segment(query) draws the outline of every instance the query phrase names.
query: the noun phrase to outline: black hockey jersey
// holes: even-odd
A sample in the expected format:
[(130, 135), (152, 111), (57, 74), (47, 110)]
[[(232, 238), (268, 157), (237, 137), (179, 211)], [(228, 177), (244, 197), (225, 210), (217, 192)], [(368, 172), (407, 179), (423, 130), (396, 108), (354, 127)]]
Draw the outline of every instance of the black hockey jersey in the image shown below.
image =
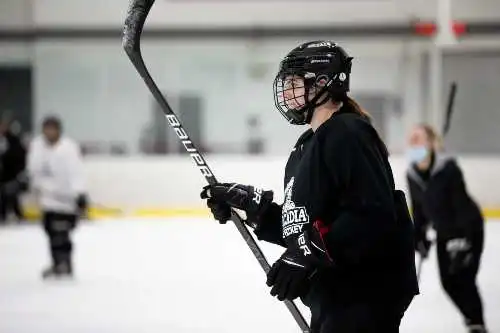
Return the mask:
[(445, 240), (457, 237), (470, 236), (475, 233), (483, 231), (483, 218), (479, 207), (469, 194), (467, 190), (461, 170), (454, 159), (450, 157), (437, 155), (433, 160), (430, 170), (426, 173), (421, 172), (412, 164), (408, 170), (407, 177), (409, 187), (416, 232), (417, 241), (424, 235), (431, 222), (436, 232), (438, 238)]
[(3, 136), (0, 137), (0, 183), (5, 183), (13, 180), (20, 176), (26, 167), (26, 158), (27, 152), (19, 138), (10, 132), (6, 132)]
[[(363, 117), (344, 107), (318, 128), (315, 132), (309, 130), (301, 136), (290, 155), (286, 166), (284, 184), (284, 203), (280, 205), (275, 204), (268, 210), (260, 229), (255, 232), (259, 239), (285, 246), (283, 237), (300, 232), (304, 228), (317, 221), (329, 227), (324, 241), (336, 267), (319, 272), (311, 282), (312, 287), (307, 299), (312, 300), (333, 298), (351, 300), (357, 297), (365, 297), (369, 294), (386, 297), (402, 297), (417, 294), (418, 288), (415, 275), (412, 224), (409, 218), (402, 222), (396, 216), (397, 208), (406, 208), (406, 203), (394, 189), (393, 175), (388, 162), (387, 150), (372, 125)], [(396, 201), (400, 203), (400, 207), (396, 207)]]

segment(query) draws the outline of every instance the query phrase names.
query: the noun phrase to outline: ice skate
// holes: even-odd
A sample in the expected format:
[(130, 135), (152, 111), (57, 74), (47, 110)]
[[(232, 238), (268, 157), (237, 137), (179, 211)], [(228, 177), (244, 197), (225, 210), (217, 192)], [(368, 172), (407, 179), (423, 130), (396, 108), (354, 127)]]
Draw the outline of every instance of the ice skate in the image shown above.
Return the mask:
[(471, 333), (487, 333), (486, 327), (483, 325), (471, 325), (469, 326), (468, 327), (468, 332)]
[(44, 280), (47, 279), (56, 279), (67, 278), (71, 278), (73, 277), (73, 273), (71, 265), (67, 263), (62, 263), (55, 266), (52, 266), (45, 269), (42, 273), (42, 277)]

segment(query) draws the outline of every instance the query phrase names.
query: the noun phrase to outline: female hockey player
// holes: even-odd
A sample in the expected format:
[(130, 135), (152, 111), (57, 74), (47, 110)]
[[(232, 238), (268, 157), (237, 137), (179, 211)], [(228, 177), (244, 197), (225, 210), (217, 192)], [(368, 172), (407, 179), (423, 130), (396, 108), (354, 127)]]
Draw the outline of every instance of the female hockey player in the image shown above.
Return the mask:
[(300, 298), (311, 310), (311, 331), (321, 333), (398, 332), (401, 319), (406, 309), (418, 291), (414, 262), (413, 227), (402, 191), (396, 191), (386, 148), (366, 115), (354, 100), (347, 96), (352, 59), (338, 44), (328, 41), (313, 41), (301, 45), (291, 51), (282, 61), (274, 83), (276, 107), (291, 124), (302, 125), (308, 124), (310, 128), (298, 139), (286, 165), (284, 181), (284, 204), (273, 203), (273, 192), (235, 183), (221, 183), (204, 187), (201, 193), (217, 220), (224, 224), (230, 217), (230, 207), (244, 210), (247, 215), (247, 224), (251, 226), (259, 239), (281, 245), (286, 249), (267, 275), (267, 285), (271, 287), (271, 294), (280, 300)]
[(431, 243), (427, 237), (427, 230), (431, 221), (436, 232), (437, 244), (437, 251), (441, 282), (444, 289), (463, 315), (470, 332), (481, 333), (486, 332), (483, 316), (482, 302), (476, 283), (476, 276), (478, 272), (483, 246), (483, 219), (479, 207), (468, 194), (461, 170), (454, 159), (440, 154), (437, 146), (439, 138), (433, 128), (426, 124), (422, 124), (415, 127), (412, 131), (409, 138), (409, 155), (411, 162), (407, 174), (416, 232), (416, 250), (423, 258), (427, 257)]
[(65, 277), (73, 275), (72, 254), (73, 245), (70, 235), (76, 224), (81, 211), (86, 207), (85, 183), (83, 171), (83, 165), (80, 154), (79, 148), (75, 142), (69, 138), (62, 135), (62, 125), (59, 119), (55, 117), (47, 117), (43, 123), (43, 135), (34, 139), (30, 146), (28, 156), (28, 168), (32, 189), (38, 199), (43, 215), (43, 225), (49, 240), (49, 246), (52, 259), (52, 265), (42, 272), (43, 278), (54, 277)]

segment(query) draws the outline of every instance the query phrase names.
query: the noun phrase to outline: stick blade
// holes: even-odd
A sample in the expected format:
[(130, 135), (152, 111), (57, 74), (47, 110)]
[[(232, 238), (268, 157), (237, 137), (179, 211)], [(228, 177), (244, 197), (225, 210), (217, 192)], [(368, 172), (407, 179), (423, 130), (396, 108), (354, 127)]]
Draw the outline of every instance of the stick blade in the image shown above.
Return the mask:
[(452, 115), (457, 91), (457, 82), (453, 81), (451, 84), (446, 108), (445, 120), (443, 128), (443, 136), (446, 136), (450, 128)]
[(128, 8), (126, 17), (123, 29), (122, 46), (127, 54), (129, 55), (136, 53), (140, 53), (140, 36), (141, 36), (144, 24), (150, 10), (154, 4), (155, 0), (131, 0)]

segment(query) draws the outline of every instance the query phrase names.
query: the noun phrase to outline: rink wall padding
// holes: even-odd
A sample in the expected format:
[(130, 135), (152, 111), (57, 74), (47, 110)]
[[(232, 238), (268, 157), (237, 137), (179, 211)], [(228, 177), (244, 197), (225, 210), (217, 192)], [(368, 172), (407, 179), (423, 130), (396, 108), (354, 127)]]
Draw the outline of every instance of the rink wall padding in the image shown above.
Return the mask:
[[(147, 218), (172, 218), (179, 217), (208, 218), (210, 217), (210, 213), (208, 209), (203, 207), (183, 208), (145, 208), (130, 212), (125, 211), (117, 208), (109, 208), (105, 209), (101, 208), (91, 207), (87, 213), (87, 218), (90, 220), (113, 219), (121, 219), (134, 217)], [(39, 208), (34, 206), (25, 207), (25, 216), (28, 221), (39, 221), (41, 216), (41, 212)]]
[[(211, 215), (208, 209), (201, 207), (195, 207), (191, 208), (146, 208), (131, 212), (127, 212), (117, 209), (90, 208), (87, 216), (89, 220), (101, 220), (135, 218), (163, 218), (167, 219), (179, 217), (206, 218), (211, 218)], [(500, 220), (500, 208), (484, 208), (483, 212), (485, 219)], [(26, 218), (30, 221), (40, 221), (40, 210), (36, 207), (28, 207), (26, 210)]]
[[(209, 217), (210, 215), (199, 195), (206, 181), (191, 158), (185, 154), (164, 157), (135, 156), (131, 157), (85, 157), (85, 169), (91, 206), (87, 216), (93, 220), (132, 217)], [(282, 202), (283, 174), (287, 156), (207, 155), (205, 159), (219, 181), (250, 184), (275, 191), (275, 202)], [(469, 193), (481, 206), (486, 218), (495, 219), (500, 218), (500, 157), (478, 156), (459, 156), (458, 162), (463, 171)], [(395, 179), (396, 187), (407, 192), (406, 174), (407, 162), (403, 155), (393, 155), (390, 160)], [(37, 220), (40, 215), (35, 198), (28, 193), (23, 200), (28, 219)]]

